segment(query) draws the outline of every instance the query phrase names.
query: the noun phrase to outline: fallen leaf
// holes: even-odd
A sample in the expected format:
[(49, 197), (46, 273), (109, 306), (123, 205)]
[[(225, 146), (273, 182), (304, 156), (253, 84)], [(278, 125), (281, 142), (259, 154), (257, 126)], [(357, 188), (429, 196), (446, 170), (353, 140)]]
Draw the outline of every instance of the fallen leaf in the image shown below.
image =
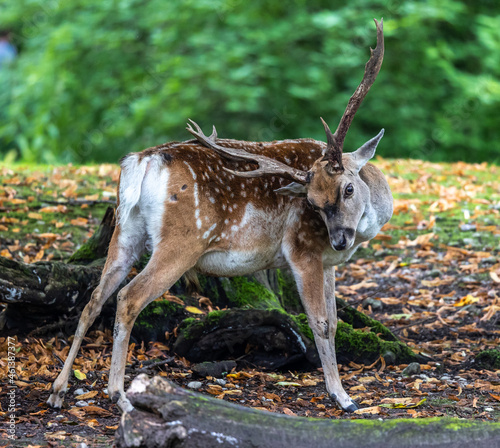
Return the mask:
[(498, 401), (500, 401), (500, 397), (499, 395), (495, 395), (490, 393), (488, 394), (493, 398)]
[(87, 378), (86, 374), (82, 372), (79, 370), (74, 370), (74, 375), (77, 379), (81, 380), (85, 380)]
[(500, 283), (500, 278), (498, 274), (494, 271), (490, 271), (489, 274), (492, 280), (496, 283)]
[(206, 314), (203, 311), (193, 306), (186, 306), (185, 309), (188, 312), (194, 314)]
[(112, 415), (112, 412), (109, 411), (104, 409), (97, 406), (91, 406), (93, 405), (89, 406), (85, 406), (81, 407), (81, 410), (85, 412), (88, 415), (95, 415), (103, 417), (108, 417)]
[(80, 217), (73, 219), (69, 222), (73, 225), (76, 226), (87, 226), (88, 222), (88, 219)]
[(98, 391), (92, 391), (76, 396), (75, 398), (78, 400), (84, 400), (89, 399), (95, 397), (98, 393)]
[(285, 413), (287, 415), (292, 416), (296, 416), (297, 414), (292, 411), (288, 408), (284, 407), (283, 409), (283, 413)]
[(381, 412), (381, 410), (380, 406), (373, 406), (365, 408), (364, 408), (354, 411), (355, 414), (377, 414)]
[(479, 299), (469, 294), (469, 295), (466, 296), (459, 299), (455, 302), (453, 306), (456, 307), (460, 307), (465, 306), (470, 304), (475, 303), (479, 301)]
[(380, 405), (381, 407), (399, 409), (397, 408), (405, 409), (414, 408), (419, 406), (426, 401), (426, 397), (416, 403), (411, 403), (403, 402), (400, 398), (400, 402), (390, 403), (385, 403)]

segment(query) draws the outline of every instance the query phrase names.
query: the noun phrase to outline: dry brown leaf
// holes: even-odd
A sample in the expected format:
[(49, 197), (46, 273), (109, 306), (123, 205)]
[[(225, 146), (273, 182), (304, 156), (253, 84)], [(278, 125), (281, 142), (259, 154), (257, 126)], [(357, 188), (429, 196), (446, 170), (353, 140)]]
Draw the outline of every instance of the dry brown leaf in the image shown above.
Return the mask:
[(88, 415), (94, 415), (102, 417), (108, 417), (112, 415), (113, 414), (109, 411), (99, 407), (90, 405), (91, 406), (85, 406), (81, 407), (81, 410), (85, 412)]
[(373, 406), (365, 408), (364, 408), (354, 411), (355, 414), (378, 414), (382, 411), (381, 410), (380, 406)]
[(78, 400), (84, 400), (89, 399), (95, 397), (98, 393), (98, 391), (92, 391), (76, 396), (75, 398)]

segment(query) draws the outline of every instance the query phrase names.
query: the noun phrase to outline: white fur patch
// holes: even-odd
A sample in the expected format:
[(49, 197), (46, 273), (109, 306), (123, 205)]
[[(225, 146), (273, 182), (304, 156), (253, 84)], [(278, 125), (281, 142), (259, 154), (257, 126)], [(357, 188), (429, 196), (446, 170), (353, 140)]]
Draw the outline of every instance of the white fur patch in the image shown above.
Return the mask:
[(153, 251), (160, 241), (163, 224), (163, 217), (168, 187), (169, 171), (158, 154), (146, 157), (139, 163), (137, 153), (127, 157), (122, 163), (122, 170), (120, 178), (120, 204), (118, 208), (118, 223), (121, 227), (120, 244), (123, 248), (134, 249), (127, 256), (134, 257), (141, 252), (145, 240), (148, 248)]
[(128, 218), (132, 210), (138, 203), (141, 193), (142, 182), (146, 173), (146, 170), (150, 157), (146, 157), (139, 163), (137, 154), (131, 154), (124, 159), (121, 165), (120, 184), (119, 194), (120, 200), (120, 204), (117, 210), (117, 220), (118, 224), (123, 224)]
[(169, 171), (159, 156), (152, 156), (148, 164), (148, 169), (143, 181), (141, 195), (139, 204), (140, 212), (144, 219), (149, 239), (151, 239), (153, 244), (153, 251), (159, 245), (161, 238), (161, 232), (164, 225), (164, 217), (165, 203), (168, 189)]

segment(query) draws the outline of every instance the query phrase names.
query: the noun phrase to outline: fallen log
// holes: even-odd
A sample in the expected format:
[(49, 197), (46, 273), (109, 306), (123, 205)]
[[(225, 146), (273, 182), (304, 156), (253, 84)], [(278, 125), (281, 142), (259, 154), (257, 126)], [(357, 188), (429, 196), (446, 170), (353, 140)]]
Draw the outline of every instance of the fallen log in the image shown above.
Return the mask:
[(0, 257), (0, 302), (8, 304), (1, 320), (6, 330), (19, 334), (48, 328), (48, 332), (63, 328), (66, 333), (70, 334), (74, 332), (81, 311), (90, 298), (92, 292), (99, 282), (109, 243), (115, 226), (114, 209), (109, 206), (98, 228), (90, 239), (71, 256), (68, 263), (57, 261), (44, 261), (28, 264)]
[(133, 381), (126, 395), (136, 409), (123, 415), (116, 436), (115, 444), (119, 448), (161, 448), (165, 447), (190, 448), (234, 448), (238, 447), (285, 448), (442, 448), (500, 448), (500, 423), (443, 418), (386, 420), (335, 420), (295, 417), (248, 408), (183, 389), (159, 377), (149, 378), (143, 373)]
[(28, 264), (0, 257), (0, 301), (7, 304), (4, 320), (8, 329), (21, 329), (26, 332), (43, 325), (49, 321), (53, 322), (55, 316), (79, 314), (79, 311), (88, 300), (92, 291), (98, 285), (102, 267), (71, 265), (60, 262), (40, 262)]

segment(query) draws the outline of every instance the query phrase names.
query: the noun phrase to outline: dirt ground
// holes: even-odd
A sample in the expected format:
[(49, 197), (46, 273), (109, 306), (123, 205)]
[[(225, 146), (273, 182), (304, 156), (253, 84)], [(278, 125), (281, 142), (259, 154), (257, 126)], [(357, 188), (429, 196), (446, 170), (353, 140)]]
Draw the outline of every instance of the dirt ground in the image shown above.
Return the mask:
[[(420, 371), (407, 376), (402, 373), (407, 365), (389, 366), (380, 360), (368, 367), (354, 362), (339, 367), (345, 389), (363, 408), (355, 414), (347, 414), (338, 409), (326, 394), (321, 369), (305, 372), (264, 372), (257, 369), (237, 369), (218, 378), (200, 377), (191, 370), (188, 360), (176, 358), (172, 359), (167, 346), (160, 343), (138, 346), (132, 344), (127, 371), (127, 383), (139, 373), (158, 374), (185, 387), (193, 381), (201, 382), (200, 392), (259, 409), (291, 415), (342, 419), (371, 418), (383, 419), (446, 416), (495, 421), (500, 415), (500, 370), (485, 370), (475, 365), (475, 355), (485, 349), (498, 347), (500, 335), (496, 317), (484, 321), (485, 307), (479, 301), (459, 307), (445, 305), (431, 312), (429, 303), (414, 305), (381, 300), (383, 307), (377, 312), (367, 312), (387, 325), (414, 349), (431, 357), (432, 361), (420, 366)], [(2, 429), (2, 446), (84, 446), (111, 446), (121, 416), (105, 394), (112, 343), (111, 332), (107, 330), (89, 333), (75, 368), (84, 375), (73, 376), (63, 410), (52, 410), (45, 404), (51, 383), (61, 368), (69, 348), (68, 341), (61, 338), (20, 338), (16, 343), (16, 363), (24, 368), (14, 380), (16, 403), (16, 441), (6, 439), (8, 429)], [(4, 382), (0, 391), (1, 410), (7, 424), (10, 385)], [(478, 285), (475, 296), (488, 295), (492, 284)], [(6, 353), (7, 339), (1, 339), (2, 352)], [(368, 290), (360, 289), (356, 295), (366, 297)], [(410, 310), (412, 318), (404, 317)], [(74, 394), (79, 388), (80, 397)]]

